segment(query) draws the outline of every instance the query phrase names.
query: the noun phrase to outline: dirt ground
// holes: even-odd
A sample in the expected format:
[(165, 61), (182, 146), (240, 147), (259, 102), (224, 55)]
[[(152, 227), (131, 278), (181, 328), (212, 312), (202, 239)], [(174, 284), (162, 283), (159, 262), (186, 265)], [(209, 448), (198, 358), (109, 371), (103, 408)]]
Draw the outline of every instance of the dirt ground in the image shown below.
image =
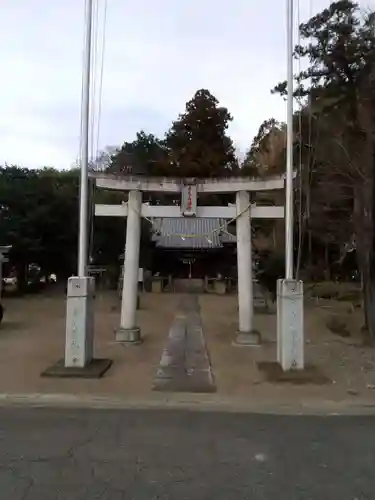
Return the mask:
[[(257, 362), (276, 361), (276, 319), (275, 308), (268, 314), (256, 314), (255, 327), (262, 334), (262, 347), (238, 347), (231, 345), (237, 326), (237, 301), (235, 296), (223, 297), (206, 295), (201, 297), (201, 304), (203, 324), (218, 388), (221, 393), (242, 398), (246, 396), (271, 399), (289, 399), (316, 398), (336, 401), (340, 401), (352, 396), (360, 396), (371, 399), (375, 396), (375, 349), (363, 346), (363, 341), (360, 331), (363, 321), (361, 311), (352, 309), (348, 303), (326, 300), (318, 302), (308, 301), (305, 306), (305, 363), (312, 365), (329, 380), (325, 385), (308, 384), (300, 385), (281, 383), (268, 383), (258, 368)], [(351, 336), (346, 338), (333, 334), (326, 327), (327, 318), (337, 314), (348, 326)]]
[[(97, 357), (110, 357), (113, 361), (112, 367), (101, 380), (51, 379), (39, 377), (42, 371), (63, 357), (65, 334), (65, 297), (61, 294), (30, 296), (26, 298), (10, 299), (5, 300), (5, 317), (0, 329), (0, 393), (61, 393), (138, 398), (152, 397), (152, 384), (179, 298), (173, 294), (143, 294), (137, 320), (145, 340), (140, 346), (124, 347), (115, 343), (114, 329), (119, 325), (120, 303), (116, 293), (102, 293), (96, 298), (95, 352)], [(375, 400), (375, 349), (363, 346), (359, 332), (362, 325), (362, 316), (360, 311), (350, 307), (348, 303), (335, 301), (306, 302), (305, 313), (306, 359), (330, 380), (324, 385), (294, 385), (283, 383), (268, 383), (258, 368), (257, 361), (274, 361), (276, 357), (276, 313), (256, 314), (256, 327), (262, 334), (263, 344), (259, 347), (237, 347), (232, 344), (237, 328), (237, 301), (235, 296), (201, 295), (200, 300), (202, 320), (217, 388), (216, 397), (246, 400), (263, 399), (276, 401), (316, 399), (335, 401), (358, 397)], [(329, 332), (326, 326), (327, 318), (334, 313), (339, 314), (348, 324), (352, 336), (343, 338)]]

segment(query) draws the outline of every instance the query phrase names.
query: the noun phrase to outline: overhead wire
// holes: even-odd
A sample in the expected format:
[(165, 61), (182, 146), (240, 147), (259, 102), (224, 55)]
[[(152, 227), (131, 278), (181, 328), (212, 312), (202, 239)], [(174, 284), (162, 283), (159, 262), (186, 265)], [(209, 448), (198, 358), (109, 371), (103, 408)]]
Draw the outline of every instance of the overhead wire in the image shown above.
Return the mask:
[[(298, 243), (297, 260), (295, 273), (297, 281), (299, 278), (299, 274), (302, 250), (302, 229), (303, 217), (302, 219), (303, 210), (302, 206), (303, 200), (302, 192), (303, 188), (302, 155), (302, 149), (303, 145), (302, 136), (303, 131), (302, 118), (303, 108), (304, 104), (300, 95), (299, 101), (298, 126), (298, 148), (299, 152), (298, 161), (299, 193), (298, 206)], [(297, 45), (300, 46), (301, 42), (300, 26), (301, 22), (301, 11), (300, 0), (297, 0)], [(298, 59), (298, 73), (300, 76), (302, 68), (300, 56)]]
[[(99, 4), (100, 0), (93, 0), (93, 25), (92, 50), (91, 54), (92, 58), (90, 79), (92, 91), (90, 98), (91, 121), (90, 124), (90, 137), (91, 167), (94, 167), (98, 159), (100, 135), (102, 97), (105, 51), (106, 28), (107, 18), (107, 0), (104, 0), (104, 4), (101, 34), (101, 45), (99, 45), (99, 29), (100, 13)], [(91, 263), (93, 260), (94, 238), (95, 206), (95, 182), (90, 179), (89, 191), (90, 195), (89, 200), (89, 212), (90, 216), (89, 225), (89, 258)], [(98, 53), (100, 48), (100, 56)], [(97, 84), (99, 79), (99, 86)]]
[[(306, 102), (300, 101), (299, 124), (299, 205), (298, 219), (299, 223), (297, 264), (296, 267), (296, 278), (298, 279), (300, 271), (304, 239), (306, 226), (309, 213), (309, 195), (304, 204), (303, 198), (304, 180), (306, 181), (306, 185), (308, 190), (310, 189), (311, 181), (312, 145), (312, 98), (310, 93)], [(303, 135), (303, 124), (302, 117), (307, 115), (307, 158), (305, 164), (303, 161), (303, 150), (304, 144)], [(301, 23), (301, 17), (300, 0), (298, 0), (297, 9), (298, 31), (298, 45), (301, 45), (301, 35), (299, 27)], [(309, 19), (313, 18), (314, 12), (313, 0), (309, 0)], [(302, 69), (300, 57), (299, 60), (299, 74)], [(309, 42), (311, 46), (312, 41), (312, 37), (310, 35)], [(310, 84), (310, 89), (312, 85), (312, 78)], [(307, 175), (304, 174), (307, 170)]]
[[(89, 126), (90, 152), (90, 161), (89, 165), (92, 170), (95, 161), (94, 154), (94, 148), (95, 138), (94, 134), (95, 130), (96, 110), (95, 106), (96, 100), (96, 77), (97, 65), (98, 35), (98, 0), (93, 0), (92, 17), (92, 38), (91, 55), (90, 78), (90, 85), (91, 89), (90, 96), (90, 122)], [(88, 180), (89, 186), (89, 197), (88, 201), (89, 207), (88, 236), (89, 243), (88, 247), (89, 255), (89, 265), (93, 262), (94, 213), (94, 192), (95, 186), (91, 179)]]
[(95, 153), (94, 149), (95, 141), (95, 123), (97, 118), (96, 113), (96, 95), (97, 87), (96, 89), (97, 77), (98, 41), (99, 8), (99, 0), (93, 0), (93, 10), (92, 33), (91, 67), (90, 82), (91, 86), (90, 113), (90, 158), (92, 164), (95, 159)]
[(103, 22), (101, 44), (101, 54), (100, 69), (99, 78), (98, 101), (97, 121), (96, 140), (96, 146), (95, 150), (97, 156), (99, 152), (101, 125), (102, 99), (103, 82), (104, 72), (104, 60), (106, 44), (106, 34), (107, 18), (108, 0), (104, 0), (103, 18)]
[[(84, 119), (83, 121), (83, 114), (81, 111), (80, 119), (80, 123), (79, 144), (78, 157), (77, 166), (81, 169), (82, 151), (83, 126)], [(84, 92), (84, 77), (81, 80), (81, 89), (80, 102), (82, 107)], [(82, 21), (82, 25), (85, 25), (86, 20), (85, 15), (87, 8), (87, 4), (88, 0), (85, 0), (83, 15)], [(83, 48), (82, 53), (81, 67), (84, 68), (85, 62), (85, 52)], [(86, 47), (86, 33), (84, 30), (82, 41), (82, 48)]]

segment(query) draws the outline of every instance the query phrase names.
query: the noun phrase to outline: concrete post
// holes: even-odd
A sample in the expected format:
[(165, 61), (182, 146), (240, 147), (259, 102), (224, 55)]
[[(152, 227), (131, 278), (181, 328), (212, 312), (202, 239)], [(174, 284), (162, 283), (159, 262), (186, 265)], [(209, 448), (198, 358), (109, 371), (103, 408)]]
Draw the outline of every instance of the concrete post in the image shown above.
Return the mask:
[(140, 330), (136, 325), (136, 316), (138, 292), (138, 281), (139, 259), (140, 246), (141, 226), (142, 192), (138, 191), (129, 191), (128, 210), (125, 254), (123, 282), (120, 327), (116, 333), (116, 341), (135, 344), (141, 342), (141, 337)]
[(277, 282), (277, 303), (276, 301), (277, 307), (277, 362), (281, 365), (281, 359), (282, 333), (283, 327), (282, 329), (283, 321), (282, 317), (283, 309), (283, 302), (282, 298), (283, 290), (283, 279), (278, 279)]
[(239, 331), (235, 343), (241, 345), (260, 345), (260, 334), (254, 330), (253, 325), (254, 308), (253, 301), (253, 281), (252, 258), (251, 229), (250, 200), (249, 193), (245, 191), (241, 191), (236, 194), (236, 199), (237, 215), (240, 214), (236, 221), (237, 245), (238, 292), (239, 318)]
[(71, 277), (68, 281), (66, 315), (66, 328), (65, 355), (64, 364), (65, 368), (85, 368), (91, 363), (93, 356), (94, 324), (94, 312), (95, 280), (91, 277)]
[(304, 369), (304, 319), (303, 282), (295, 279), (288, 280), (283, 279), (278, 281), (277, 290), (277, 359), (284, 371)]
[(65, 357), (43, 371), (41, 375), (47, 377), (51, 377), (98, 378), (102, 377), (112, 364), (112, 360), (103, 358), (94, 358), (94, 310), (95, 288), (95, 281), (93, 277), (77, 277), (73, 276), (68, 279), (67, 296), (66, 319)]

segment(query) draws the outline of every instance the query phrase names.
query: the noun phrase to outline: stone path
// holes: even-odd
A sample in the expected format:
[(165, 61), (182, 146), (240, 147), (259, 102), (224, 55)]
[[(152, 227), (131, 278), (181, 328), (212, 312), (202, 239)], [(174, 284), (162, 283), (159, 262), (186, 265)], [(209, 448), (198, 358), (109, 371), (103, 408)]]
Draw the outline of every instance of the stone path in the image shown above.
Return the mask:
[(198, 297), (190, 294), (182, 296), (174, 321), (170, 329), (166, 345), (162, 355), (155, 379), (153, 389), (158, 391), (179, 392), (198, 392), (203, 393), (216, 391), (208, 353), (204, 338), (199, 308)]

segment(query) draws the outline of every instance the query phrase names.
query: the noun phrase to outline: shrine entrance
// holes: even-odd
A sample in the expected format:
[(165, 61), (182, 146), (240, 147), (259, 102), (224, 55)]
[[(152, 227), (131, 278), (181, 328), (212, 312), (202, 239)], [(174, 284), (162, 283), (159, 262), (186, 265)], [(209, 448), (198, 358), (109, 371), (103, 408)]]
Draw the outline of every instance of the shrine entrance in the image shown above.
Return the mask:
[[(229, 233), (227, 228), (230, 221), (236, 224), (236, 241), (237, 253), (239, 326), (236, 342), (243, 345), (257, 345), (261, 342), (259, 333), (254, 331), (253, 322), (254, 311), (253, 294), (251, 225), (251, 218), (284, 218), (284, 206), (259, 206), (251, 204), (249, 192), (282, 189), (284, 185), (284, 177), (280, 176), (264, 180), (256, 180), (252, 178), (203, 179), (170, 179), (139, 177), (122, 178), (108, 174), (91, 174), (99, 188), (129, 192), (128, 201), (120, 205), (96, 205), (95, 216), (112, 216), (127, 217), (126, 241), (120, 326), (115, 336), (118, 342), (137, 343), (141, 341), (141, 332), (136, 323), (136, 310), (137, 304), (141, 217), (148, 220), (154, 232), (165, 238), (178, 238), (182, 246), (185, 242), (203, 238), (209, 247), (220, 233)], [(155, 221), (166, 218), (200, 220), (209, 219), (224, 220), (223, 225), (197, 233), (163, 231)], [(197, 206), (197, 193), (235, 193), (235, 203), (224, 206)], [(181, 196), (181, 205), (161, 206), (142, 202), (142, 192), (177, 193)]]

